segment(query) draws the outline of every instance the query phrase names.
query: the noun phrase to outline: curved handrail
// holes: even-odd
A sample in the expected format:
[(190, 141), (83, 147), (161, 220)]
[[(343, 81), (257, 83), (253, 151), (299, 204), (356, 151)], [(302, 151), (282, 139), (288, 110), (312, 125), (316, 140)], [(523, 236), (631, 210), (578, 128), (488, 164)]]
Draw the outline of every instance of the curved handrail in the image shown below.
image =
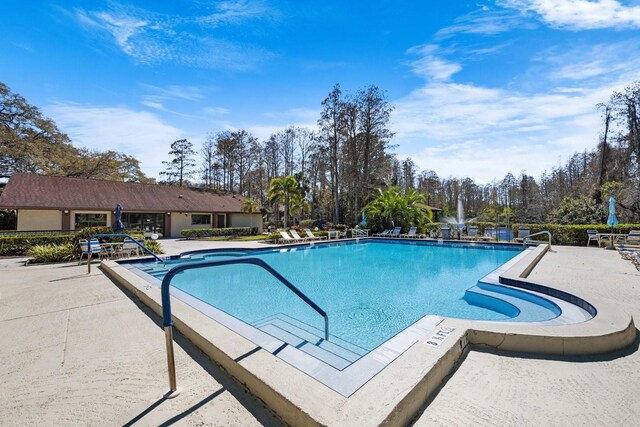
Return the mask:
[(173, 326), (173, 322), (171, 318), (171, 311), (169, 287), (171, 281), (175, 275), (186, 270), (207, 267), (211, 267), (235, 264), (251, 264), (256, 265), (264, 269), (277, 279), (324, 318), (325, 324), (325, 340), (329, 341), (329, 323), (327, 313), (302, 292), (268, 264), (259, 258), (248, 257), (250, 258), (245, 258), (221, 260), (209, 260), (194, 262), (180, 264), (170, 269), (163, 278), (161, 288), (163, 316), (163, 327)]
[(238, 258), (240, 259), (216, 260), (207, 260), (198, 262), (184, 263), (171, 268), (163, 278), (161, 286), (162, 311), (163, 315), (163, 326), (165, 330), (165, 335), (170, 389), (165, 395), (166, 398), (172, 398), (178, 395), (181, 391), (177, 386), (175, 368), (175, 362), (173, 348), (173, 322), (171, 312), (170, 291), (170, 282), (177, 274), (186, 270), (208, 267), (236, 264), (251, 264), (256, 265), (264, 269), (276, 278), (324, 318), (325, 324), (325, 340), (329, 341), (329, 323), (327, 314), (309, 298), (263, 260), (256, 258)]
[(547, 235), (548, 237), (548, 245), (550, 249), (551, 247), (551, 242), (552, 236), (550, 232), (545, 230), (543, 231), (537, 232), (533, 234), (531, 234), (523, 238), (523, 248), (526, 244), (528, 239), (535, 236), (543, 235)]

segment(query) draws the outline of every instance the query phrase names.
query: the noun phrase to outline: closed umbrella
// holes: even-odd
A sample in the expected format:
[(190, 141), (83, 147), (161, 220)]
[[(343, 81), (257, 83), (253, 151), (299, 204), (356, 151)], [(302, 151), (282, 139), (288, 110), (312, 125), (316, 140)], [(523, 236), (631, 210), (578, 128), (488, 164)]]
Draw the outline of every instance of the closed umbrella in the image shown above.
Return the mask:
[(365, 213), (363, 210), (362, 215), (362, 219), (361, 224), (362, 226), (366, 226), (366, 222)]
[(115, 220), (112, 226), (113, 229), (115, 233), (122, 231), (125, 227), (121, 219), (122, 217), (122, 212), (123, 208), (121, 204), (117, 204), (116, 208), (115, 209)]
[(618, 220), (616, 216), (616, 209), (615, 205), (616, 201), (612, 196), (609, 200), (609, 214), (607, 222), (608, 225), (613, 228), (618, 225)]

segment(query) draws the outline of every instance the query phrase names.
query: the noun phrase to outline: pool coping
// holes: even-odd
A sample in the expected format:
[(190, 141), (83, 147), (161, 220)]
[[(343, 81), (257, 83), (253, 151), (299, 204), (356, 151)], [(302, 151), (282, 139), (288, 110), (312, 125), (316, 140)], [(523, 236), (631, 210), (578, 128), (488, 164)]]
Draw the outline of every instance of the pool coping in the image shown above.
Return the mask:
[[(344, 397), (258, 346), (179, 300), (172, 299), (175, 326), (191, 341), (248, 388), (291, 425), (333, 425), (378, 424), (401, 425), (409, 421), (420, 407), (452, 371), (471, 345), (509, 350), (564, 355), (607, 353), (630, 345), (635, 338), (635, 326), (630, 315), (618, 311), (610, 301), (593, 299), (588, 295), (583, 296), (599, 309), (596, 317), (584, 323), (552, 326), (453, 319), (446, 318), (432, 330), (423, 332), (422, 336), (402, 354), (349, 397)], [(157, 313), (161, 313), (159, 290), (114, 261), (103, 261), (103, 270), (130, 290)], [(543, 284), (532, 282), (526, 278), (533, 265), (542, 258), (547, 250), (546, 245), (540, 245), (498, 277), (502, 283), (521, 287), (530, 286), (544, 288)]]

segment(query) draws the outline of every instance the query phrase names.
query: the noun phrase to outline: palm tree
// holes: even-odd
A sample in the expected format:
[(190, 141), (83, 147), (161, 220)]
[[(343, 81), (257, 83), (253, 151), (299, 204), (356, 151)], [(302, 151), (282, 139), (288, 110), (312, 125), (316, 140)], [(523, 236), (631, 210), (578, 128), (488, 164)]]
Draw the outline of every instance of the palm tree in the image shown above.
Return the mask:
[(385, 191), (379, 190), (379, 195), (367, 205), (364, 209), (367, 215), (367, 221), (371, 223), (372, 227), (381, 229), (391, 226), (402, 226), (405, 230), (412, 226), (416, 226), (420, 228), (422, 233), (425, 224), (432, 221), (433, 215), (431, 210), (424, 203), (424, 196), (412, 189), (403, 194), (398, 187), (392, 187)]
[(296, 180), (293, 176), (286, 176), (284, 177), (277, 177), (272, 179), (268, 192), (268, 198), (271, 203), (277, 203), (284, 202), (285, 207), (284, 214), (284, 226), (287, 227), (288, 223), (289, 208), (291, 195), (298, 192), (298, 184)]
[(290, 204), (290, 212), (294, 219), (294, 224), (295, 226), (295, 221), (298, 216), (303, 213), (307, 213), (309, 210), (309, 205), (307, 201), (301, 193), (297, 192), (291, 195)]
[(260, 205), (259, 201), (253, 198), (245, 198), (243, 201), (243, 205), (242, 210), (244, 213), (248, 213), (250, 218), (250, 225), (251, 229), (253, 228), (252, 224), (252, 220), (253, 216), (251, 214), (259, 212)]

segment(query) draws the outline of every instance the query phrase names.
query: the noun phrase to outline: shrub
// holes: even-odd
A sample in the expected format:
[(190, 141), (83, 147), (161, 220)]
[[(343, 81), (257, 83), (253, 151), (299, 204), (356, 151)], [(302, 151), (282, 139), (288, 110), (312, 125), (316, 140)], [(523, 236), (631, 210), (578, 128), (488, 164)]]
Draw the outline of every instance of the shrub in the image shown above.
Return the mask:
[(28, 250), (35, 246), (48, 245), (54, 245), (73, 244), (75, 241), (75, 235), (66, 234), (68, 235), (22, 235), (0, 236), (0, 256), (15, 256), (27, 254)]
[(309, 219), (304, 219), (306, 220), (301, 220), (299, 223), (299, 227), (303, 229), (313, 227), (314, 221), (315, 220)]
[(258, 231), (258, 227), (236, 227), (234, 228), (214, 228), (192, 229), (186, 229), (181, 231), (181, 234), (188, 239), (208, 237), (239, 236), (244, 236), (255, 235)]
[(161, 243), (156, 240), (145, 240), (144, 243), (145, 247), (150, 250), (154, 253), (157, 254), (161, 254), (165, 253)]
[(29, 262), (34, 263), (42, 263), (65, 262), (70, 261), (78, 256), (73, 243), (65, 243), (63, 244), (52, 244), (36, 245), (32, 247), (26, 252), (29, 257)]

